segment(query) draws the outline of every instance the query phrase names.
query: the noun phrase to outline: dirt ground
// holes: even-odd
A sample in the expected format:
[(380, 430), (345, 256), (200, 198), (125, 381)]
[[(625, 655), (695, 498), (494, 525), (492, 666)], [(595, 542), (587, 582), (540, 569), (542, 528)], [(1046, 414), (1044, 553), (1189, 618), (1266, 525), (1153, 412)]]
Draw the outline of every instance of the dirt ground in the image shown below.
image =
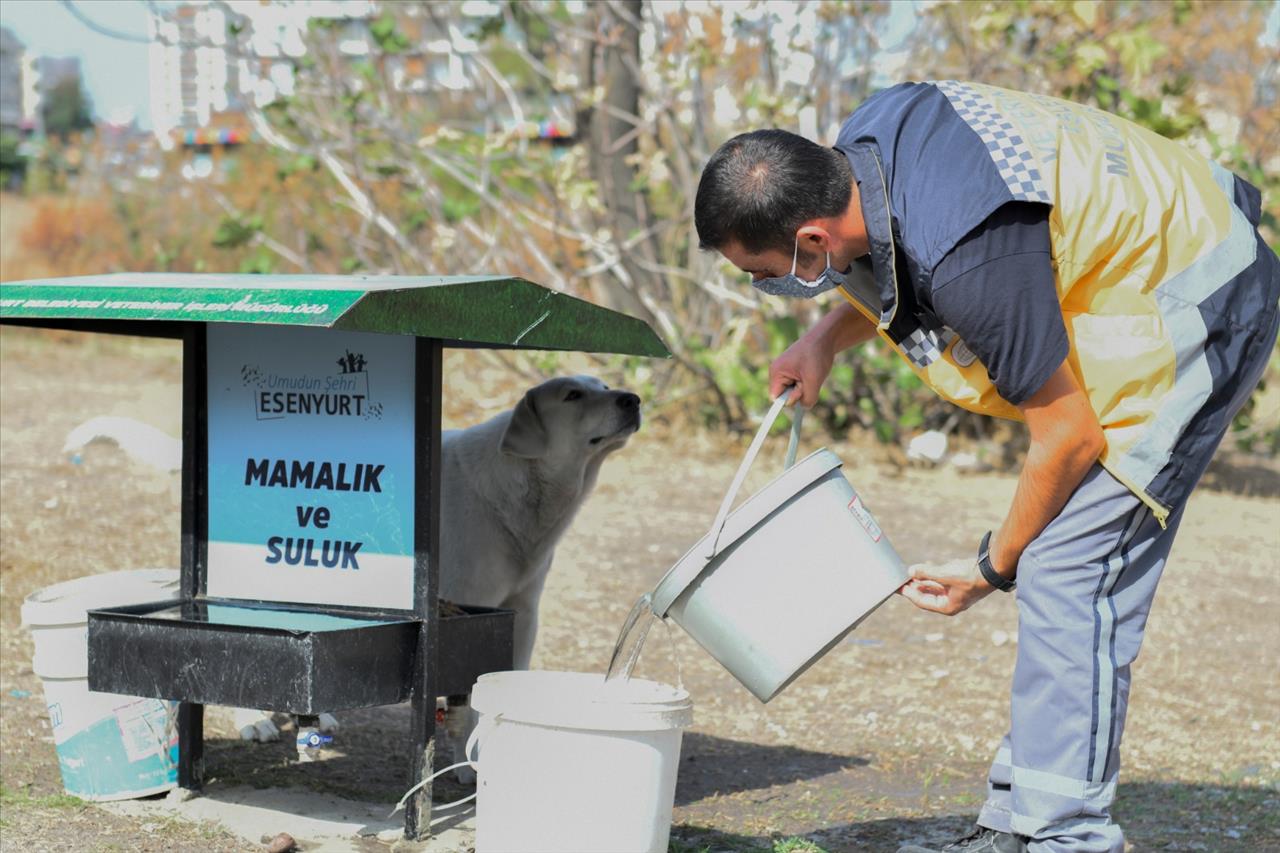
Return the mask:
[[(926, 614), (895, 598), (771, 704), (762, 706), (677, 628), (655, 627), (637, 674), (686, 686), (695, 700), (695, 724), (685, 737), (676, 798), (672, 850), (892, 850), (904, 840), (940, 840), (968, 827), (981, 801), (984, 770), (1007, 723), (1007, 689), (1017, 645), (1013, 597), (996, 595), (954, 620)], [(256, 850), (215, 825), (132, 821), (62, 795), (55, 754), (19, 606), (27, 594), (48, 584), (95, 572), (178, 564), (179, 510), (176, 477), (149, 470), (111, 446), (91, 445), (76, 465), (60, 453), (69, 429), (96, 414), (126, 414), (179, 434), (180, 353), (176, 343), (5, 329), (0, 333), (0, 835), (7, 850)], [(1116, 813), (1134, 850), (1280, 851), (1280, 735), (1275, 722), (1280, 700), (1277, 570), (1280, 560), (1280, 469), (1251, 460), (1219, 463), (1189, 506), (1135, 672)], [(602, 671), (622, 617), (708, 525), (744, 447), (728, 440), (682, 436), (650, 425), (605, 466), (598, 488), (561, 547), (543, 600), (535, 668)], [(405, 707), (344, 713), (335, 757), (315, 764), (293, 765), (288, 744), (249, 746), (234, 739), (225, 718), (213, 714), (206, 748), (210, 785), (300, 786), (365, 800), (395, 802), (405, 785)], [(899, 470), (864, 462), (858, 447), (835, 445), (849, 476), (908, 562), (969, 554), (981, 532), (998, 523), (1015, 487), (1011, 474), (960, 475), (950, 470)], [(515, 402), (490, 362), (475, 353), (451, 355), (446, 367), (447, 426), (472, 423)], [(780, 460), (781, 447), (754, 478), (757, 486)], [(444, 785), (439, 796), (452, 799), (460, 790)]]

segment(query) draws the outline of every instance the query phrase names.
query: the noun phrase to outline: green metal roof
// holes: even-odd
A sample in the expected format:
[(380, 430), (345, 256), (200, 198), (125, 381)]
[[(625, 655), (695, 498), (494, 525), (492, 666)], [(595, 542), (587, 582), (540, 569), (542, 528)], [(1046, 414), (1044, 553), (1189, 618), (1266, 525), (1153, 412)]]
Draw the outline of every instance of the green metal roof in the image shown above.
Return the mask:
[(469, 345), (629, 354), (667, 358), (671, 353), (645, 322), (515, 277), (493, 276), (365, 276), (129, 273), (0, 283), (0, 321), (23, 320), (91, 321), (109, 331), (112, 321), (222, 322), (306, 326), (436, 338)]

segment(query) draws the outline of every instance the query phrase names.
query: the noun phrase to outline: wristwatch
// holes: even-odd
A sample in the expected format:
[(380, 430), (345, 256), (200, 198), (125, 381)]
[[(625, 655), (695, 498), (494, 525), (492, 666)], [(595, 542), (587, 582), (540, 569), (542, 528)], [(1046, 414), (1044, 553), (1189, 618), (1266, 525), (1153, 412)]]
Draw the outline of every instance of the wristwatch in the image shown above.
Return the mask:
[(1003, 592), (1012, 592), (1016, 586), (1016, 579), (1006, 579), (996, 571), (990, 559), (989, 548), (992, 532), (988, 530), (981, 542), (977, 562), (978, 567), (985, 580), (994, 588)]

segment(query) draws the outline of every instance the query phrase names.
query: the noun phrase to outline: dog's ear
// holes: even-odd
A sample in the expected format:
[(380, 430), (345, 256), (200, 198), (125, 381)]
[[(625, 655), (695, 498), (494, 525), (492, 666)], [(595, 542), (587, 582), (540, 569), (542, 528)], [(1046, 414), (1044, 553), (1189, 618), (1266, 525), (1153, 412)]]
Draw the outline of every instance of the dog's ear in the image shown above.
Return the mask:
[(530, 389), (516, 406), (501, 440), (500, 448), (504, 453), (522, 458), (535, 459), (540, 458), (546, 454), (549, 448), (549, 436), (538, 411), (534, 391)]

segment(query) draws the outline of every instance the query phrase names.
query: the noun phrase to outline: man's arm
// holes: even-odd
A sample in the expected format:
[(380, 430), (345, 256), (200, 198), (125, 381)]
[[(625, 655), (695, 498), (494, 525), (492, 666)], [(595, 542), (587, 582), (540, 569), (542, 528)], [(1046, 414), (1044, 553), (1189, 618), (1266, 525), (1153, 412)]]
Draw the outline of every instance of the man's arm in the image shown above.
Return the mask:
[[(1010, 510), (990, 545), (990, 556), (994, 569), (1004, 578), (1014, 578), (1022, 552), (1059, 512), (1105, 448), (1105, 437), (1086, 395), (1065, 360), (1037, 392), (1019, 406), (1030, 432), (1030, 444)], [(911, 567), (911, 579), (899, 592), (920, 608), (950, 615), (959, 613), (994, 590), (984, 579), (977, 567), (975, 555), (940, 564), (924, 564)]]
[(990, 550), (992, 564), (1002, 576), (1013, 577), (1022, 552), (1061, 510), (1070, 496), (1107, 446), (1103, 431), (1085, 393), (1066, 361), (1062, 363), (1041, 389), (1019, 407), (1030, 433), (1030, 444), (1012, 504), (1003, 524), (993, 538)]
[(826, 314), (807, 332), (771, 364), (769, 378), (770, 397), (775, 399), (787, 386), (796, 385), (800, 394), (790, 402), (793, 406), (797, 402), (811, 408), (817, 401), (821, 386), (829, 374), (836, 354), (876, 336), (876, 327), (849, 303), (842, 301)]

